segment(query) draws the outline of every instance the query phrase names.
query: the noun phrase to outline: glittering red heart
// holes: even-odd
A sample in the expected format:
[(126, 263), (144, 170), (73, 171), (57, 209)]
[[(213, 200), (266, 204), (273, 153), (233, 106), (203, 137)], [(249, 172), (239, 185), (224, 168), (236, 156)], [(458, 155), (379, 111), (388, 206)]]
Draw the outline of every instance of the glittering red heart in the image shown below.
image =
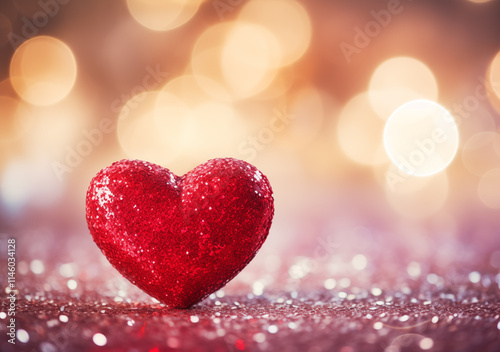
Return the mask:
[(167, 169), (151, 163), (137, 160), (121, 160), (102, 170), (92, 179), (86, 198), (86, 212), (87, 224), (95, 242), (112, 265), (125, 277), (148, 294), (170, 306), (179, 308), (189, 307), (222, 287), (246, 266), (256, 254), (268, 235), (274, 212), (272, 190), (267, 178), (253, 166), (241, 160), (227, 158), (209, 160), (180, 178)]

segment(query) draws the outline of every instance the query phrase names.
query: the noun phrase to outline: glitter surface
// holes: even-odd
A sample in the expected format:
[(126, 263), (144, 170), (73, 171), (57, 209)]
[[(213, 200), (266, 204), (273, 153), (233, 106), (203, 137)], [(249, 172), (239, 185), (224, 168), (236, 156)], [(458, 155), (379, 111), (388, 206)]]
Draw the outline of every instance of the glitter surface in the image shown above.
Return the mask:
[[(500, 273), (489, 265), (493, 244), (485, 242), (465, 243), (456, 240), (423, 260), (404, 254), (405, 239), (396, 237), (391, 241), (384, 241), (384, 250), (377, 248), (380, 237), (367, 237), (364, 241), (367, 248), (360, 253), (359, 244), (351, 253), (347, 247), (323, 259), (293, 253), (288, 257), (281, 257), (280, 265), (269, 265), (277, 259), (261, 250), (254, 261), (225, 287), (187, 309), (174, 309), (150, 297), (116, 272), (92, 244), (80, 253), (76, 248), (70, 251), (75, 262), (61, 262), (56, 258), (38, 259), (46, 269), (39, 275), (35, 266), (29, 270), (20, 270), (17, 277), (17, 303), (16, 322), (19, 333), (16, 345), (9, 344), (6, 338), (0, 340), (0, 352), (32, 351), (57, 352), (111, 351), (129, 352), (198, 351), (384, 352), (458, 351), (463, 352), (498, 352), (500, 348)], [(6, 293), (1, 299), (0, 334), (6, 337), (9, 301)], [(300, 278), (290, 275), (293, 268), (307, 260), (317, 260), (317, 264)], [(36, 259), (22, 251), (17, 259), (20, 269)], [(352, 259), (362, 253), (368, 262), (362, 269), (352, 266)], [(73, 290), (67, 286), (68, 274), (77, 284)], [(345, 238), (343, 232), (331, 238), (334, 243)], [(5, 273), (0, 273), (0, 282), (6, 282)], [(475, 255), (469, 256), (472, 246)], [(447, 257), (446, 266), (441, 263)], [(71, 266), (71, 273), (65, 271)]]
[(268, 179), (253, 166), (243, 161), (228, 158), (210, 160), (180, 178), (161, 166), (138, 160), (122, 160), (100, 171), (91, 181), (86, 200), (87, 223), (95, 242), (112, 265), (126, 278), (150, 295), (171, 307), (182, 308), (189, 307), (222, 287), (250, 262), (264, 242), (269, 232), (274, 212), (272, 191)]
[[(104, 281), (94, 280), (86, 285), (86, 289), (75, 293), (64, 289), (59, 292), (44, 291), (35, 296), (28, 294), (44, 280), (37, 278), (33, 280), (25, 280), (18, 304), (18, 325), (22, 327), (16, 347), (0, 340), (0, 350), (5, 352), (22, 351), (126, 351), (130, 352), (151, 351), (319, 351), (350, 352), (357, 351), (406, 352), (427, 350), (434, 351), (467, 351), (496, 352), (500, 346), (500, 303), (498, 299), (498, 285), (487, 288), (480, 284), (469, 285), (464, 281), (451, 286), (446, 290), (460, 294), (444, 294), (442, 289), (420, 282), (421, 288), (404, 293), (400, 290), (385, 290), (381, 296), (373, 296), (366, 290), (357, 286), (349, 287), (346, 297), (342, 298), (339, 290), (311, 289), (284, 291), (270, 289), (260, 296), (241, 293), (249, 289), (232, 290), (222, 298), (213, 295), (189, 309), (172, 309), (144, 298), (144, 294), (129, 289), (123, 302), (114, 301)], [(5, 332), (5, 319), (0, 322), (0, 331)], [(51, 276), (52, 285), (62, 280)]]

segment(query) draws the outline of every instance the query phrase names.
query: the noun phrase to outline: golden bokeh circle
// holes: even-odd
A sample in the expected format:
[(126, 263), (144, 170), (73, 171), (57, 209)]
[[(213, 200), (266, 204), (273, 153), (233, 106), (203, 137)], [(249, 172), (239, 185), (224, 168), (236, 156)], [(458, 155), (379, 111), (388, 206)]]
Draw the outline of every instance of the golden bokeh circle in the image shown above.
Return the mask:
[(45, 36), (39, 36), (28, 40), (21, 45), (15, 52), (12, 58), (10, 66), (10, 77), (13, 87), (19, 96), (28, 103), (35, 105), (42, 106), (55, 104), (67, 96), (72, 89), (75, 83), (77, 75), (77, 67), (74, 55), (70, 48), (62, 41), (53, 37)]
[(386, 151), (392, 162), (403, 171), (414, 176), (429, 176), (444, 170), (454, 159), (459, 146), (459, 132), (455, 121), (451, 114), (443, 107), (434, 101), (419, 99), (404, 104), (395, 110), (387, 121), (384, 130), (383, 140)]
[(500, 168), (494, 168), (485, 173), (481, 178), (478, 187), (478, 195), (481, 201), (486, 207), (494, 209), (500, 209)]
[(227, 86), (236, 98), (244, 98), (252, 96), (262, 91), (269, 86), (274, 79), (281, 61), (281, 53), (279, 43), (277, 39), (272, 32), (262, 26), (250, 23), (239, 21), (227, 32), (224, 41), (220, 59), (220, 66), (222, 70), (222, 75)]
[(491, 99), (493, 105), (500, 111), (500, 50), (493, 59), (489, 65), (487, 81), (486, 83), (488, 87), (492, 92), (494, 96), (490, 96), (490, 101)]
[(299, 2), (292, 0), (251, 0), (244, 5), (239, 14), (238, 19), (261, 25), (269, 30), (275, 36), (280, 47), (281, 55), (281, 66), (288, 65), (296, 61), (303, 56), (310, 44), (312, 33), (312, 28), (311, 21), (307, 12)]
[(345, 155), (355, 162), (366, 165), (376, 165), (390, 161), (384, 151), (382, 140), (384, 126), (384, 122), (378, 117), (371, 107), (367, 93), (362, 93), (357, 95), (347, 102), (341, 112), (338, 119), (336, 132), (338, 141), (341, 148)]
[(188, 115), (188, 109), (180, 99), (173, 95), (163, 92), (152, 91), (140, 93), (131, 98), (122, 108), (118, 121), (117, 130), (118, 140), (122, 148), (129, 157), (146, 160), (164, 165), (177, 157), (186, 146), (186, 133), (189, 126)]
[(473, 174), (480, 176), (484, 175), (489, 169), (490, 171), (492, 165), (500, 164), (500, 134), (493, 132), (480, 132), (469, 138), (465, 143), (461, 151), (462, 161), (467, 170)]
[(202, 0), (127, 0), (127, 6), (131, 15), (138, 23), (147, 28), (156, 31), (165, 31), (174, 29), (183, 25), (191, 19), (195, 15), (198, 10)]
[(375, 112), (384, 120), (388, 119), (394, 110), (406, 102), (418, 99), (438, 100), (438, 87), (436, 79), (430, 68), (422, 62), (412, 57), (394, 57), (383, 62), (375, 69), (370, 80), (369, 87), (369, 98)]
[(7, 96), (0, 96), (0, 142), (12, 142), (27, 131), (33, 122), (33, 115), (29, 113), (28, 108), (20, 101)]

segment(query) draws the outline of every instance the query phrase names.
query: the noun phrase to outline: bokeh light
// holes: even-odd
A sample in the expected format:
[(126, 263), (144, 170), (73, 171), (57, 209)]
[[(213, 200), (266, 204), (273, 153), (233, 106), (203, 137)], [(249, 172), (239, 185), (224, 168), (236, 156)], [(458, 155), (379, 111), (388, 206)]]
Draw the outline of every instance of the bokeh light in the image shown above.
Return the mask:
[(288, 65), (294, 62), (304, 55), (311, 41), (312, 29), (311, 21), (308, 14), (301, 4), (295, 1), (285, 0), (251, 0), (244, 5), (239, 15), (239, 20), (246, 21), (261, 25), (269, 30), (275, 37), (280, 47), (280, 51), (281, 55), (280, 60), (280, 65)]
[[(16, 214), (28, 205), (34, 207), (41, 208), (53, 206), (62, 196), (64, 189), (64, 184), (57, 179), (48, 160), (44, 159), (16, 159), (7, 164), (0, 180), (0, 198), (3, 204), (11, 214)], [(39, 186), (43, 183), (43, 187)]]
[(10, 68), (10, 78), (13, 86), (19, 96), (29, 103), (41, 106), (54, 104), (66, 97), (73, 87), (77, 74), (77, 68), (75, 58), (70, 48), (64, 43), (58, 39), (46, 36), (38, 36), (26, 41), (17, 49), (12, 58)]
[[(216, 99), (223, 100), (231, 100), (231, 95), (230, 91), (224, 84), (224, 78), (220, 61), (223, 48), (223, 39), (232, 26), (233, 23), (225, 22), (208, 28), (198, 37), (193, 47), (191, 57), (191, 69), (201, 88), (208, 94)], [(215, 90), (213, 86), (217, 87)]]
[(28, 130), (31, 126), (33, 122), (33, 115), (28, 112), (28, 107), (20, 101), (7, 96), (0, 96), (0, 115), (1, 119), (0, 138), (0, 142), (12, 142)]
[[(185, 146), (174, 164), (178, 169), (186, 172), (191, 168), (202, 162), (218, 155), (233, 156), (237, 155), (238, 144), (242, 143), (247, 135), (247, 125), (238, 111), (224, 99), (221, 101), (213, 98), (214, 92), (217, 97), (225, 97), (225, 90), (216, 82), (208, 78), (188, 74), (176, 77), (165, 84), (161, 91), (167, 95), (160, 94), (157, 99), (157, 108), (165, 104), (164, 98), (172, 95), (180, 99), (187, 109), (181, 114), (186, 125), (187, 132), (183, 135), (182, 140)], [(178, 133), (178, 129), (163, 129), (171, 133)], [(201, 88), (213, 87), (208, 92)], [(164, 114), (160, 113), (157, 117), (157, 122)], [(162, 138), (170, 138), (165, 134)], [(165, 121), (161, 124), (166, 127)]]
[(273, 33), (263, 26), (246, 22), (227, 22), (209, 28), (199, 37), (193, 48), (191, 62), (191, 68), (201, 87), (210, 95), (219, 100), (236, 100), (251, 97), (267, 89), (273, 82), (276, 77), (278, 67), (281, 61), (281, 54), (278, 40)]
[(283, 138), (286, 145), (295, 150), (299, 150), (317, 140), (324, 127), (326, 116), (330, 111), (332, 102), (327, 99), (327, 94), (311, 86), (298, 90), (292, 98), (289, 108), (282, 111), (276, 109), (272, 114), (282, 122), (277, 129), (277, 133), (283, 131)]
[(122, 148), (130, 158), (145, 160), (164, 165), (174, 160), (187, 144), (185, 137), (190, 124), (188, 107), (178, 98), (165, 92), (154, 92), (142, 92), (131, 98), (122, 108), (118, 122), (117, 131), (118, 139)]
[(69, 154), (81, 154), (74, 160), (81, 161), (92, 152), (92, 148), (97, 147), (93, 144), (82, 153), (77, 151), (79, 145), (83, 141), (88, 140), (87, 134), (95, 127), (90, 128), (89, 119), (90, 115), (87, 102), (77, 98), (71, 97), (53, 105), (42, 107), (23, 109), (18, 111), (24, 115), (19, 118), (31, 121), (31, 127), (24, 133), (20, 136), (19, 141), (23, 146), (23, 151), (39, 157), (48, 158), (57, 161), (63, 160), (67, 158)]
[(378, 118), (376, 114), (371, 107), (367, 93), (362, 93), (357, 95), (347, 102), (339, 115), (336, 132), (339, 144), (342, 150), (349, 158), (358, 163), (366, 165), (375, 165), (389, 161), (383, 149), (382, 137), (384, 126), (384, 122)]
[(490, 0), (467, 0), (474, 3), (486, 3), (492, 1)]
[(493, 59), (489, 67), (488, 73), (489, 72), (487, 81), (488, 85), (495, 95), (491, 97), (493, 104), (498, 107), (500, 99), (500, 50)]
[(385, 61), (378, 66), (371, 77), (369, 85), (369, 98), (374, 110), (379, 116), (385, 120), (391, 115), (396, 108), (405, 103), (412, 100), (421, 99), (437, 100), (438, 96), (438, 88), (436, 79), (430, 69), (422, 62), (416, 59), (409, 57), (395, 57)]
[(202, 0), (127, 0), (127, 5), (130, 12), (134, 19), (143, 26), (149, 29), (157, 31), (167, 31), (181, 26), (190, 20), (197, 12)]
[(478, 194), (480, 199), (485, 206), (494, 209), (500, 209), (500, 168), (496, 168), (489, 171), (482, 176), (478, 188)]
[(439, 172), (447, 167), (455, 157), (459, 143), (459, 136), (456, 124), (451, 114), (439, 104), (428, 100), (417, 100), (407, 103), (398, 108), (389, 118), (384, 129), (384, 144), (388, 155), (395, 165), (403, 171), (411, 175), (420, 176), (428, 176)]
[(500, 134), (492, 132), (480, 132), (469, 138), (465, 143), (461, 151), (462, 161), (467, 170), (473, 174), (480, 176), (484, 175), (494, 165), (500, 164)]
[[(246, 127), (240, 116), (231, 106), (219, 102), (207, 101), (192, 108), (191, 113), (193, 124), (190, 129), (190, 133), (187, 139), (188, 145), (186, 152), (183, 157), (190, 161), (190, 168), (210, 159), (222, 156), (227, 157), (238, 157), (238, 145), (245, 139), (247, 132)], [(189, 168), (184, 171), (189, 171)]]
[(269, 31), (264, 27), (248, 23), (237, 22), (227, 35), (221, 55), (221, 60), (220, 64), (225, 82), (229, 88), (237, 97), (242, 98), (254, 95), (266, 88), (272, 81), (275, 77), (276, 72), (275, 68), (278, 66), (281, 59), (281, 54), (277, 38)]

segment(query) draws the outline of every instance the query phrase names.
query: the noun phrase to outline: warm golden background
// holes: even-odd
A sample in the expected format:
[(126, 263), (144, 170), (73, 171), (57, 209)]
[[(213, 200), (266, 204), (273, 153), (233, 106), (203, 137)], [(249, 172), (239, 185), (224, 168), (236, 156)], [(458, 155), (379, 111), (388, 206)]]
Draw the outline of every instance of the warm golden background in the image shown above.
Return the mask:
[[(91, 0), (1, 0), (0, 11), (0, 232), (17, 238), (20, 274), (51, 272), (67, 277), (70, 290), (99, 271), (94, 262), (104, 263), (85, 226), (84, 196), (91, 178), (103, 167), (123, 158), (139, 158), (160, 164), (180, 175), (210, 158), (229, 156), (250, 161), (268, 176), (275, 191), (276, 214), (270, 237), (257, 258), (237, 279), (251, 284), (256, 295), (281, 271), (291, 281), (317, 274), (326, 288), (350, 286), (342, 275), (366, 270), (390, 276), (394, 264), (413, 275), (434, 270), (425, 263), (445, 270), (456, 263), (463, 263), (475, 283), (480, 272), (497, 272), (500, 267), (499, 215), (500, 207), (500, 37), (500, 1), (410, 1), (175, 0), (165, 1), (141, 0), (113, 1)], [(422, 179), (399, 174), (384, 151), (382, 133), (385, 122), (395, 107), (419, 97), (438, 102), (453, 114), (460, 133), (459, 149), (453, 162), (444, 171)], [(388, 180), (388, 175), (400, 175), (397, 183)], [(377, 260), (389, 265), (375, 267)]]

